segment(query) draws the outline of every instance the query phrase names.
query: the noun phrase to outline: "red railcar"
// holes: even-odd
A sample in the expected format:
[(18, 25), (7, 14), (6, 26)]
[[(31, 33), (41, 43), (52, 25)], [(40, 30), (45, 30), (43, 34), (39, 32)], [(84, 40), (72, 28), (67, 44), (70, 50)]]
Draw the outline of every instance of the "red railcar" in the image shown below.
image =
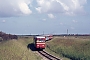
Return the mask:
[(46, 38), (43, 36), (35, 36), (34, 39), (34, 47), (37, 49), (45, 49), (45, 42)]
[(42, 35), (46, 37), (46, 41), (49, 40), (53, 39), (53, 35)]

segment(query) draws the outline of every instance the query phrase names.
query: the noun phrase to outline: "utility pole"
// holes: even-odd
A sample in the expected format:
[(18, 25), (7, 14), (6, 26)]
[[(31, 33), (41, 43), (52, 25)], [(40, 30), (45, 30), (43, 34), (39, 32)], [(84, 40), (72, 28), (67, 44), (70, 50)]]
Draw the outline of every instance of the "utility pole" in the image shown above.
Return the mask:
[(67, 36), (68, 34), (68, 28), (67, 30)]

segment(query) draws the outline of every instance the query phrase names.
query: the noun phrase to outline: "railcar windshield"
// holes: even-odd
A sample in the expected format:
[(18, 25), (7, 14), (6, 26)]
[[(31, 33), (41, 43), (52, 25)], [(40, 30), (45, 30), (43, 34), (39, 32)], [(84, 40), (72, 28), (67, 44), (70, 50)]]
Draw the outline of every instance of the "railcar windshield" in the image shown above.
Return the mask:
[(45, 42), (45, 40), (38, 40), (35, 42)]

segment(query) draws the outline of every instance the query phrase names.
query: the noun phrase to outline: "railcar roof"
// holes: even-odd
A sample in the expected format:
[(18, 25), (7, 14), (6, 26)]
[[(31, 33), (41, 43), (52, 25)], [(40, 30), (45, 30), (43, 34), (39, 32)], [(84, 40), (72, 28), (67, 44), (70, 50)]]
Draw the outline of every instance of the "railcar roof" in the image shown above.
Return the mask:
[(46, 38), (43, 36), (35, 36), (35, 38)]
[(44, 36), (53, 36), (51, 35), (41, 35)]

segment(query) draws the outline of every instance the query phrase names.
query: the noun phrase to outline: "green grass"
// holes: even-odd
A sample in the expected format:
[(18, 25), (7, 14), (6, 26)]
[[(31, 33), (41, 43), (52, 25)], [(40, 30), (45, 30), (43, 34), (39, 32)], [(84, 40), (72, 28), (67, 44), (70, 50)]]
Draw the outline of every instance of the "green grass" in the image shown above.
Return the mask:
[(19, 38), (18, 40), (14, 40), (4, 41), (0, 43), (0, 60), (40, 60), (41, 58), (41, 57), (37, 55), (38, 54), (34, 52), (27, 48), (27, 45), (33, 42), (32, 38)]
[[(86, 37), (84, 36), (82, 37), (56, 37), (52, 40), (48, 42), (47, 43), (47, 49), (48, 49), (54, 52), (60, 56), (70, 58), (68, 59), (77, 60), (90, 60), (90, 37)], [(63, 60), (64, 60), (64, 59), (63, 58)]]

